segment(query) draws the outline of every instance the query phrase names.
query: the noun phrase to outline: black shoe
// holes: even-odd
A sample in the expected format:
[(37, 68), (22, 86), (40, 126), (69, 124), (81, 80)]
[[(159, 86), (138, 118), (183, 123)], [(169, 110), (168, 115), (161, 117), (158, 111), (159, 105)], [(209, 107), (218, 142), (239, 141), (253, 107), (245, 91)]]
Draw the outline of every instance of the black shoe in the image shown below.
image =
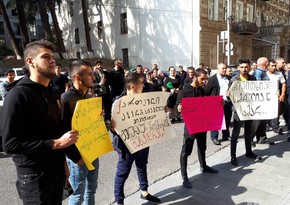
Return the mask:
[(181, 121), (183, 120), (179, 117), (177, 117), (176, 120), (180, 122)]
[(148, 193), (146, 196), (144, 196), (141, 194), (140, 198), (151, 202), (158, 203), (162, 201), (159, 199), (159, 198)]
[(183, 186), (187, 188), (192, 188), (192, 185), (187, 177), (183, 179)]
[(262, 158), (254, 153), (252, 152), (250, 153), (246, 153), (245, 156), (249, 158), (261, 160)]
[(204, 166), (206, 167), (201, 167), (200, 171), (201, 169), (201, 172), (206, 173), (218, 173), (218, 170), (215, 169), (208, 166)]
[(234, 166), (238, 166), (238, 161), (236, 157), (232, 157), (231, 160), (231, 164)]
[(278, 135), (283, 135), (284, 133), (283, 132), (283, 128), (279, 127), (279, 128), (274, 130), (274, 132), (280, 134)]
[(216, 139), (212, 139), (212, 142), (216, 145), (221, 145), (221, 143)]
[(172, 124), (176, 122), (176, 119), (174, 118), (172, 118), (171, 121)]
[(228, 139), (230, 138), (224, 138), (221, 140), (226, 141), (230, 140)]
[(263, 144), (267, 142), (267, 137), (265, 136), (262, 137), (261, 136), (258, 142), (258, 144)]

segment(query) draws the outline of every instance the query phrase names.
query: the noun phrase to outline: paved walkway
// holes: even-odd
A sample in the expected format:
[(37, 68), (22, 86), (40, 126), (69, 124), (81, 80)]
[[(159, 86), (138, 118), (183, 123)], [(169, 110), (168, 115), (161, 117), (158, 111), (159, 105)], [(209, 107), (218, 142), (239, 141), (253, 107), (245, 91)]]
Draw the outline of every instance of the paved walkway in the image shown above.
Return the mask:
[[(257, 154), (263, 157), (262, 161), (255, 161), (244, 156), (245, 150), (243, 139), (239, 139), (237, 153), (239, 166), (235, 167), (229, 163), (230, 159), (230, 148), (228, 146), (212, 155), (207, 158), (207, 163), (220, 171), (216, 174), (200, 173), (198, 163), (188, 166), (188, 172), (193, 188), (189, 189), (183, 187), (180, 172), (177, 172), (165, 178), (150, 185), (149, 189), (150, 193), (160, 197), (162, 201), (162, 205), (168, 204), (181, 205), (230, 205), (234, 204), (247, 205), (290, 205), (290, 142), (287, 142), (286, 134), (280, 136), (272, 132), (267, 132), (268, 137), (271, 141), (275, 141), (275, 145), (263, 144), (259, 144), (252, 150)], [(150, 204), (140, 198), (140, 192), (138, 191), (125, 199), (125, 205)]]

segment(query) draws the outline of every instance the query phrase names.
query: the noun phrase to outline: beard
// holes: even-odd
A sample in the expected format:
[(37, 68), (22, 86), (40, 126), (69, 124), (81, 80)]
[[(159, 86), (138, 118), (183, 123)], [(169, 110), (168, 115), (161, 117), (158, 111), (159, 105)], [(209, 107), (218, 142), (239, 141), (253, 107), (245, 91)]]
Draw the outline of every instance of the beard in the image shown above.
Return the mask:
[(38, 65), (36, 65), (36, 71), (42, 75), (44, 77), (51, 79), (56, 76), (55, 70), (53, 69), (54, 70), (50, 70), (50, 68), (46, 69), (41, 67)]

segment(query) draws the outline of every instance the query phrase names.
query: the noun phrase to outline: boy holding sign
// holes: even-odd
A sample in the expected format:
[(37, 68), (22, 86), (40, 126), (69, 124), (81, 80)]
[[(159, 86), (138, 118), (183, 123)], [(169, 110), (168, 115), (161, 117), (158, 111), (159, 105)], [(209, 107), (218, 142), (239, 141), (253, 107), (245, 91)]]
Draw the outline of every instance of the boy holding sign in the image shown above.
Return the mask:
[[(133, 162), (135, 161), (138, 176), (139, 184), (141, 190), (141, 194), (140, 198), (152, 202), (156, 203), (160, 202), (160, 199), (148, 193), (147, 167), (149, 151), (149, 146), (132, 154), (130, 152), (120, 137), (115, 131), (117, 121), (112, 120), (111, 125), (111, 131), (113, 134), (113, 142), (115, 150), (119, 153), (119, 157), (115, 179), (114, 190), (115, 200), (119, 205), (124, 204), (124, 185), (130, 173)], [(134, 95), (142, 92), (144, 85), (142, 77), (139, 73), (133, 72), (128, 75), (125, 79), (125, 89), (126, 95)], [(124, 92), (120, 97), (125, 96)]]
[[(92, 97), (89, 93), (89, 89), (93, 88), (93, 83), (94, 79), (92, 67), (90, 63), (86, 61), (80, 60), (76, 60), (71, 63), (69, 70), (69, 75), (72, 81), (73, 86), (61, 96), (61, 100), (62, 122), (66, 130), (70, 130), (71, 126), (71, 122), (74, 112), (77, 101)], [(97, 186), (99, 162), (98, 158), (93, 161), (92, 165), (96, 168), (93, 170), (88, 170), (87, 166), (84, 163), (80, 165), (76, 164), (68, 158), (67, 161), (70, 173), (69, 181), (74, 191), (74, 192), (69, 198), (68, 205), (80, 204), (84, 201), (85, 204), (95, 204), (95, 198), (94, 196)]]
[[(206, 158), (205, 154), (206, 150), (206, 132), (201, 132), (193, 134), (189, 134), (186, 124), (184, 127), (184, 135), (183, 144), (180, 156), (181, 173), (183, 180), (183, 186), (187, 188), (193, 188), (188, 178), (187, 171), (187, 160), (188, 156), (192, 153), (193, 146), (195, 139), (197, 140), (198, 154), (198, 158), (200, 163), (201, 171), (209, 173), (217, 173), (219, 171), (207, 166), (205, 158)], [(193, 81), (190, 85), (183, 88), (179, 93), (177, 99), (178, 111), (181, 112), (183, 108), (181, 102), (182, 98), (195, 97), (205, 97), (205, 91), (203, 87), (207, 79), (207, 71), (199, 68), (195, 72), (194, 76)]]

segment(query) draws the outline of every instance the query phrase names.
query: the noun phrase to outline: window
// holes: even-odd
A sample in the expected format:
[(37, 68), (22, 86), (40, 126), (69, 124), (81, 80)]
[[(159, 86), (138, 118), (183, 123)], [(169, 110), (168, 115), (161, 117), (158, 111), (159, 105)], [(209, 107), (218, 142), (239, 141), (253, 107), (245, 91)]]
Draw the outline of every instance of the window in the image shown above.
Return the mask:
[(228, 17), (227, 10), (227, 0), (224, 0), (223, 3), (223, 12), (224, 20), (227, 21), (227, 15)]
[(79, 30), (79, 28), (76, 28), (75, 31), (75, 43), (78, 44), (80, 43)]
[(98, 21), (97, 24), (97, 30), (98, 34), (97, 32), (98, 38), (98, 39), (102, 39), (102, 34), (103, 28), (102, 21)]
[(120, 21), (121, 25), (121, 34), (127, 34), (128, 33), (127, 18), (127, 13), (123, 13), (120, 15), (120, 19), (121, 23)]
[(248, 4), (247, 7), (247, 12), (246, 21), (251, 22), (253, 22), (253, 6)]
[(237, 1), (236, 4), (236, 18), (238, 22), (243, 20), (243, 2)]
[(17, 9), (11, 9), (11, 15), (14, 16), (18, 16), (18, 12)]
[(42, 25), (37, 25), (37, 28), (38, 38), (44, 38), (44, 31)]
[(123, 58), (123, 63), (124, 67), (127, 67), (128, 69), (129, 65), (128, 50), (128, 48), (124, 48), (126, 49), (122, 49), (122, 58), (123, 56), (122, 60)]
[(218, 0), (208, 0), (208, 19), (211, 20), (218, 20)]
[(36, 27), (33, 23), (33, 25), (30, 25), (29, 30), (32, 37), (36, 37), (37, 33), (36, 31)]
[(73, 2), (70, 1), (68, 7), (69, 5), (68, 13), (69, 11), (69, 14), (71, 17), (74, 16)]
[(15, 35), (21, 35), (20, 28), (19, 24), (17, 23), (13, 23), (13, 31)]
[(2, 22), (0, 22), (0, 35), (5, 35), (4, 23)]

